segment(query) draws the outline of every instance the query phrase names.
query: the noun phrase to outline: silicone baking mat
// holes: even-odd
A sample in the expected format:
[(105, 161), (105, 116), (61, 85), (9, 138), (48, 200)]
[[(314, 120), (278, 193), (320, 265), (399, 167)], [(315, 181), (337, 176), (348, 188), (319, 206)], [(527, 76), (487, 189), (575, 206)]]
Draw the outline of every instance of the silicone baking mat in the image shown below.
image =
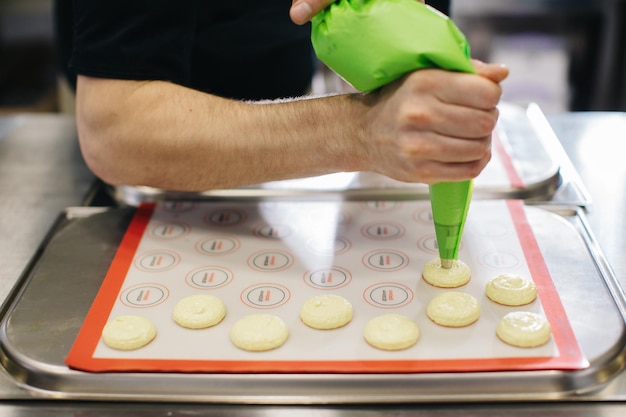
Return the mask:
[[(468, 284), (455, 290), (470, 293), (482, 304), (480, 320), (464, 328), (444, 328), (430, 321), (425, 312), (428, 302), (439, 293), (453, 290), (431, 287), (420, 277), (424, 263), (438, 255), (429, 201), (279, 201), (263, 200), (251, 202), (169, 202), (139, 206), (66, 361), (71, 368), (89, 371), (214, 372), (274, 372), (397, 373), (564, 369), (579, 369), (588, 366), (576, 340), (527, 218), (523, 201), (474, 201), (470, 209), (459, 255), (470, 267), (473, 276)], [(243, 316), (258, 312), (276, 314), (289, 326), (290, 336), (281, 348), (265, 352), (246, 352), (235, 347), (229, 340), (230, 327)], [(417, 322), (421, 337), (413, 347), (399, 351), (382, 351), (367, 345), (361, 333), (370, 318), (386, 313), (402, 313)], [(495, 333), (498, 319), (513, 310), (534, 311), (547, 317), (552, 327), (552, 339), (544, 346), (528, 349), (512, 347), (499, 340)], [(132, 351), (117, 351), (106, 346), (99, 338), (106, 321), (123, 314), (143, 315), (155, 323), (158, 335), (148, 346)], [(336, 330), (313, 330), (299, 321), (299, 307), (312, 296), (327, 293), (342, 295), (352, 303), (355, 315), (349, 324)], [(170, 318), (175, 304), (183, 297), (198, 293), (212, 294), (224, 300), (228, 313), (221, 323), (208, 329), (192, 330), (180, 327)], [(533, 279), (538, 288), (539, 298), (527, 306), (507, 307), (492, 302), (483, 294), (488, 279), (503, 273), (517, 273)]]

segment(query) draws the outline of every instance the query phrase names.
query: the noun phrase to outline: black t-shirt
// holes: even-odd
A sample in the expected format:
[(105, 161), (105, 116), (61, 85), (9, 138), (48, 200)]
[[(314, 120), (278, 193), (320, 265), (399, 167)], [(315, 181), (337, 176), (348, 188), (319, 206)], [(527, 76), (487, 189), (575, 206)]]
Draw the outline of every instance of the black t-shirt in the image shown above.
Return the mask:
[[(71, 85), (75, 86), (76, 74), (108, 78), (143, 80), (164, 80), (225, 97), (241, 99), (267, 99), (297, 96), (305, 93), (311, 81), (315, 63), (310, 42), (310, 25), (299, 26), (292, 23), (288, 14), (292, 0), (55, 0), (55, 18), (58, 50), (61, 64)], [(445, 13), (449, 12), (449, 0), (431, 0), (427, 2)]]
[(56, 0), (55, 9), (59, 50), (62, 65), (68, 63), (66, 68), (70, 81), (74, 86), (76, 74), (107, 78), (143, 80), (164, 80), (225, 97), (241, 99), (265, 99), (303, 95), (310, 84), (314, 68), (309, 25), (297, 26), (288, 18), (291, 0)]

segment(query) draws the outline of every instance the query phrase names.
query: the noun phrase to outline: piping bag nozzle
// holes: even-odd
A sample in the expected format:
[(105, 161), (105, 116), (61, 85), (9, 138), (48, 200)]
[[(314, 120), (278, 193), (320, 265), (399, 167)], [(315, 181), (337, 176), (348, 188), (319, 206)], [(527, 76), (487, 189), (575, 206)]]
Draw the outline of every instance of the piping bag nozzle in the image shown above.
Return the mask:
[(472, 194), (473, 184), (472, 180), (458, 182), (444, 182), (431, 185), (429, 189), (432, 213), (441, 264), (443, 268), (450, 269), (453, 265), (454, 261), (458, 259), (458, 252), (467, 214), (469, 207)]

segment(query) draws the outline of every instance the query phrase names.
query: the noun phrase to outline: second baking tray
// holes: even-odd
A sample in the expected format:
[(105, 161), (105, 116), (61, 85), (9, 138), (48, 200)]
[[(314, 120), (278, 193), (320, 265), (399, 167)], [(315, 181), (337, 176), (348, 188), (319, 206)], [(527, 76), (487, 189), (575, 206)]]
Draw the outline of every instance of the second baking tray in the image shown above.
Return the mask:
[[(526, 107), (502, 102), (499, 106), (500, 116), (492, 141), (492, 160), (474, 182), (474, 197), (478, 199), (517, 199), (544, 201), (551, 199), (558, 190), (565, 188), (561, 202), (582, 205), (588, 203), (588, 197), (582, 186), (571, 177), (567, 168), (569, 162), (558, 141), (538, 106), (532, 104)], [(265, 197), (309, 198), (313, 194), (332, 194), (341, 193), (355, 199), (394, 199), (408, 194), (413, 198), (429, 199), (428, 186), (424, 184), (399, 182), (379, 174), (368, 172), (344, 172), (315, 177), (272, 182), (230, 189), (218, 189), (195, 193), (177, 192), (142, 186), (125, 186), (107, 187), (108, 191), (118, 203), (136, 206), (142, 202), (181, 199), (205, 200)]]

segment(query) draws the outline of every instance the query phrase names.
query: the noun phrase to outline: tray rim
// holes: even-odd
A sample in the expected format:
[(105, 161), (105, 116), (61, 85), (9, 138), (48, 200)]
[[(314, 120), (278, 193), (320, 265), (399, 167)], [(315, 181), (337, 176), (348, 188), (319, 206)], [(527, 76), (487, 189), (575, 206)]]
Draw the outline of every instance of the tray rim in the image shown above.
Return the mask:
[[(510, 401), (523, 400), (545, 401), (550, 400), (575, 399), (580, 395), (600, 390), (626, 367), (626, 335), (623, 330), (614, 350), (604, 355), (605, 366), (573, 371), (519, 371), (409, 374), (211, 374), (208, 379), (206, 374), (167, 374), (169, 383), (197, 382), (197, 390), (183, 394), (173, 393), (161, 382), (151, 383), (154, 373), (97, 373), (95, 377), (106, 375), (116, 390), (105, 392), (89, 389), (88, 381), (94, 377), (93, 373), (83, 372), (35, 360), (17, 351), (7, 340), (7, 326), (22, 294), (27, 288), (42, 251), (38, 252), (30, 267), (16, 286), (14, 295), (0, 325), (0, 359), (5, 371), (14, 382), (37, 397), (88, 400), (172, 401), (271, 404), (347, 404), (366, 403)], [(579, 221), (582, 230), (580, 234), (624, 324), (626, 324), (626, 296), (604, 256), (586, 220), (583, 209), (577, 206), (526, 203), (562, 216), (570, 216)], [(72, 219), (87, 217), (104, 211), (121, 209), (105, 208), (70, 207), (63, 211), (42, 245), (43, 249), (54, 236), (54, 232)], [(472, 388), (464, 393), (445, 394), (445, 388), (453, 379)], [(528, 388), (525, 392), (510, 392), (506, 385), (493, 382), (515, 377), (519, 384)], [(398, 390), (393, 394), (381, 394), (378, 388), (382, 382), (387, 387), (391, 384)], [(335, 387), (338, 393), (319, 388), (320, 385)], [(145, 387), (150, 387), (154, 390), (150, 393)], [(209, 386), (215, 392), (207, 393)], [(538, 378), (544, 382), (537, 385)], [(278, 395), (274, 392), (288, 393)], [(48, 373), (41, 374), (42, 369)]]

